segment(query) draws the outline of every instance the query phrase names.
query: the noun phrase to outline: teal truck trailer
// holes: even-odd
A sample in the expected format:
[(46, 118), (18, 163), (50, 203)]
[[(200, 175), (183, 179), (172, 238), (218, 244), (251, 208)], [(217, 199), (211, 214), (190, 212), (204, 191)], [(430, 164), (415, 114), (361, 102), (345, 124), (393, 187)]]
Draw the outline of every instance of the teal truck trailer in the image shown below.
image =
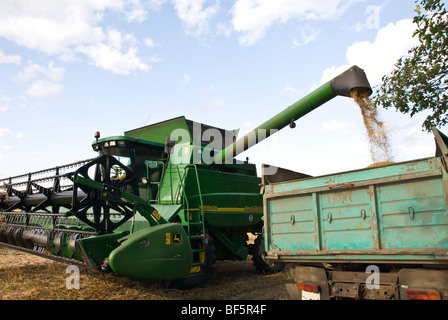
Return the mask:
[(290, 271), (294, 281), (286, 286), (291, 298), (304, 300), (331, 299), (410, 300), (448, 300), (448, 168), (448, 138), (438, 130), (433, 128), (436, 145), (435, 157), (406, 162), (369, 167), (364, 169), (316, 177), (279, 168), (274, 175), (263, 174), (262, 185), (264, 200), (264, 234), (267, 260), (273, 263), (290, 263)]

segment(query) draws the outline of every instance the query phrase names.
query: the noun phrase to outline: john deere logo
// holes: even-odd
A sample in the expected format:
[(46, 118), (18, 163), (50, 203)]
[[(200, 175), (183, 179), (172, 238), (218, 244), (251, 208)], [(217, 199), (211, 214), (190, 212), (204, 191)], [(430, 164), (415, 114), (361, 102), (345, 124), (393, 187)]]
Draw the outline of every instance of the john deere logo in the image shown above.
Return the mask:
[(181, 234), (179, 233), (173, 233), (172, 238), (172, 242), (175, 243), (181, 243)]

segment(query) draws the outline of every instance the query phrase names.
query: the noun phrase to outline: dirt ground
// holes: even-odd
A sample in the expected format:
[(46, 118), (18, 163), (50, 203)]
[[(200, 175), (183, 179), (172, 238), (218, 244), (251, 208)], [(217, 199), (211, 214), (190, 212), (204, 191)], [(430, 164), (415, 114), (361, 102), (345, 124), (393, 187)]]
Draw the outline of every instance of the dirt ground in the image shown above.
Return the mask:
[(290, 300), (284, 284), (292, 281), (287, 268), (277, 274), (264, 275), (258, 274), (250, 261), (237, 262), (227, 261), (219, 261), (215, 264), (212, 278), (205, 286), (185, 291), (165, 289), (155, 284), (146, 284), (134, 281), (127, 278), (100, 273), (81, 267), (79, 289), (67, 289), (66, 281), (70, 274), (66, 272), (67, 264), (0, 246), (0, 300)]

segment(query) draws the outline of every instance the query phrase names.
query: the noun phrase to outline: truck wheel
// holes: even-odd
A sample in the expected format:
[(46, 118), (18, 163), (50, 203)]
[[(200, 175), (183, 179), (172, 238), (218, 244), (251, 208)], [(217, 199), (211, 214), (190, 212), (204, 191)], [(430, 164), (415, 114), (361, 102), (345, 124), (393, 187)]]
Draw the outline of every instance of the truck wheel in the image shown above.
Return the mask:
[(188, 278), (177, 279), (165, 282), (166, 287), (170, 289), (186, 290), (194, 288), (204, 284), (209, 281), (211, 277), (213, 266), (216, 260), (215, 252), (216, 248), (214, 244), (214, 239), (212, 235), (205, 229), (206, 235), (206, 257), (205, 266), (201, 266), (201, 271), (197, 273), (191, 274)]

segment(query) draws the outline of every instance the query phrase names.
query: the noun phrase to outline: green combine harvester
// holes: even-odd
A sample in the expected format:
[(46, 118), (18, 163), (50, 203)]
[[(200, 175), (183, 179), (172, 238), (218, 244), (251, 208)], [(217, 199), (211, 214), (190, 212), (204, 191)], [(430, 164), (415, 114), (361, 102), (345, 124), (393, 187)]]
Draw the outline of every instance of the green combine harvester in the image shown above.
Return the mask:
[[(92, 147), (99, 157), (67, 165), (0, 180), (0, 244), (12, 248), (74, 264), (86, 265), (105, 272), (110, 272), (146, 282), (162, 282), (172, 288), (188, 289), (203, 284), (209, 279), (215, 260), (246, 260), (250, 254), (256, 268), (263, 272), (271, 272), (270, 266), (263, 260), (263, 196), (260, 192), (261, 178), (257, 176), (256, 165), (234, 159), (240, 153), (288, 125), (294, 128), (296, 120), (338, 95), (350, 97), (351, 89), (363, 89), (372, 92), (366, 76), (360, 68), (354, 66), (281, 112), (237, 141), (235, 132), (197, 123), (181, 117), (125, 132), (123, 136), (101, 138), (97, 131)], [(248, 232), (257, 236), (255, 243), (248, 245)]]

